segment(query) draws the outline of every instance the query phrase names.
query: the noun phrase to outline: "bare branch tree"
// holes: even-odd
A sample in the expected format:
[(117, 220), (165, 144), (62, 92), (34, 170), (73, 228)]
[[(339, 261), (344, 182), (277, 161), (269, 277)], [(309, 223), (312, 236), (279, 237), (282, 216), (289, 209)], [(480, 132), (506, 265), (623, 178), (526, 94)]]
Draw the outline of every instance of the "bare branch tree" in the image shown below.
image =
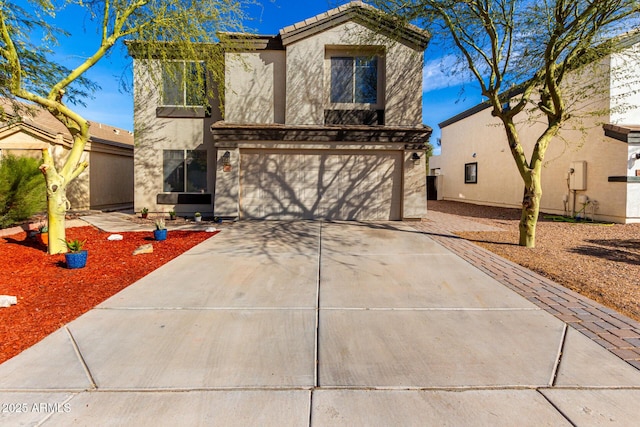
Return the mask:
[[(480, 86), (482, 94), (503, 126), (511, 153), (524, 184), (519, 244), (528, 247), (535, 247), (535, 232), (542, 194), (541, 181), (542, 165), (549, 144), (572, 115), (569, 103), (572, 96), (589, 97), (588, 89), (594, 90), (597, 85), (586, 85), (577, 96), (567, 88), (568, 77), (585, 66), (622, 48), (622, 44), (614, 37), (626, 30), (632, 30), (637, 23), (640, 2), (629, 0), (438, 0), (374, 0), (375, 4), (402, 20), (424, 26), (454, 49)], [(522, 115), (527, 115), (532, 107), (544, 117), (545, 126), (537, 138), (528, 158), (525, 152), (516, 124)]]

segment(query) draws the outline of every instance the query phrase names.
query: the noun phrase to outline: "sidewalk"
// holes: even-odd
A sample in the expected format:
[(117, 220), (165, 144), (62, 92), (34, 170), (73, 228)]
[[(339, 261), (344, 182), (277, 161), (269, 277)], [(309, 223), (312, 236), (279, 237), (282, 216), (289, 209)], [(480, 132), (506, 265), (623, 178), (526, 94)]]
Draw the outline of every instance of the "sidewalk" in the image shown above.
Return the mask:
[(476, 256), (488, 272), (496, 262), (432, 223), (374, 223), (278, 222), (237, 222), (129, 287), (0, 367), (0, 425), (236, 425), (240, 426), (431, 425), (636, 425), (640, 398), (640, 371), (532, 302), (532, 296), (523, 297), (452, 251), (445, 244), (467, 257)]

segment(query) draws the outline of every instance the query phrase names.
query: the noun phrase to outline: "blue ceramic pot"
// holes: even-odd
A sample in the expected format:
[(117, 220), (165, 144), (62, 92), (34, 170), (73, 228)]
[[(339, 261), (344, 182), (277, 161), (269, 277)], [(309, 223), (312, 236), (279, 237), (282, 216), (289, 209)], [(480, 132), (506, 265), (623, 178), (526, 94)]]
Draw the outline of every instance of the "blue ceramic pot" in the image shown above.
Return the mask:
[(166, 240), (167, 236), (167, 229), (164, 229), (160, 230), (154, 230), (154, 236), (155, 240), (159, 241)]
[(72, 269), (82, 268), (86, 265), (88, 253), (85, 249), (84, 251), (77, 252), (65, 253), (65, 257), (67, 268)]

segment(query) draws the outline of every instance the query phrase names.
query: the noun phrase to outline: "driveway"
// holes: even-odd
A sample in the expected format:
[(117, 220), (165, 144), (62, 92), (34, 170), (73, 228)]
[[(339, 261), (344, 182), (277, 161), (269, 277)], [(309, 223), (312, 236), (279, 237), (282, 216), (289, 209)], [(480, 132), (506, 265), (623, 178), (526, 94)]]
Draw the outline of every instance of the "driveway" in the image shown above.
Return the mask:
[(597, 344), (463, 260), (409, 223), (333, 223), (303, 221), (295, 222), (239, 222), (163, 266), (0, 367), (0, 425), (222, 425), (226, 426), (443, 425), (595, 425), (615, 421), (624, 426), (637, 422), (640, 393), (640, 372)]

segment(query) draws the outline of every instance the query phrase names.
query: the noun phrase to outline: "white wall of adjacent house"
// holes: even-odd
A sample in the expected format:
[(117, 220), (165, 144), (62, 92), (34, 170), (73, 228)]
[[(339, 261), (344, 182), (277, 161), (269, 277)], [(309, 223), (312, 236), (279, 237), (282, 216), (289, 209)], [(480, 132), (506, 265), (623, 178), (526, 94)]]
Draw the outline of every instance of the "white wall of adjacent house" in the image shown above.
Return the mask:
[[(611, 60), (613, 77), (611, 83), (612, 101), (612, 112), (611, 123), (618, 124), (636, 125), (640, 124), (640, 46), (636, 45), (622, 53), (613, 55)], [(626, 218), (635, 218), (636, 222), (640, 222), (640, 183), (617, 183), (618, 186), (626, 187)], [(638, 176), (640, 172), (640, 159), (635, 158), (640, 155), (640, 144), (629, 143), (627, 147), (626, 160), (626, 176)]]
[(611, 84), (610, 89), (611, 123), (618, 124), (640, 124), (640, 46), (636, 45), (620, 53), (611, 55), (609, 64), (611, 68)]
[(422, 124), (422, 106), (421, 91), (423, 54), (407, 46), (393, 41), (373, 32), (365, 27), (353, 22), (348, 22), (323, 32), (295, 42), (286, 46), (286, 124), (291, 125), (324, 125), (324, 111), (329, 105), (329, 91), (328, 66), (330, 59), (326, 54), (327, 50), (335, 51), (348, 47), (350, 52), (357, 52), (357, 45), (365, 52), (377, 51), (381, 53), (381, 67), (378, 77), (380, 81), (377, 104), (360, 106), (364, 109), (385, 109), (385, 126), (416, 126)]
[[(615, 97), (609, 93), (620, 89), (620, 84), (612, 80), (611, 86), (600, 91), (597, 95), (587, 99), (576, 96), (575, 117), (588, 111), (605, 113), (595, 117), (584, 113), (582, 118), (571, 120), (551, 143), (546, 155), (542, 172), (543, 195), (541, 202), (541, 212), (553, 214), (563, 214), (568, 207), (569, 213), (579, 212), (584, 206), (580, 201), (586, 196), (591, 202), (585, 209), (586, 216), (602, 220), (621, 222), (640, 222), (639, 202), (640, 198), (640, 189), (622, 182), (608, 182), (609, 176), (628, 176), (630, 171), (630, 147), (627, 143), (605, 136), (602, 127), (602, 123), (610, 123), (615, 109), (606, 111)], [(440, 156), (432, 159), (431, 166), (441, 168), (442, 199), (469, 202), (479, 204), (520, 208), (523, 194), (523, 183), (509, 149), (502, 125), (499, 120), (491, 116), (488, 108), (442, 128), (442, 147)], [(544, 129), (544, 123), (524, 120), (517, 125), (527, 159), (529, 158), (534, 144)], [(586, 162), (586, 189), (574, 191), (569, 188), (569, 170), (576, 166), (576, 162)], [(477, 183), (465, 183), (465, 164), (477, 163)], [(628, 120), (636, 120), (637, 108), (617, 111), (615, 119), (629, 124)]]

